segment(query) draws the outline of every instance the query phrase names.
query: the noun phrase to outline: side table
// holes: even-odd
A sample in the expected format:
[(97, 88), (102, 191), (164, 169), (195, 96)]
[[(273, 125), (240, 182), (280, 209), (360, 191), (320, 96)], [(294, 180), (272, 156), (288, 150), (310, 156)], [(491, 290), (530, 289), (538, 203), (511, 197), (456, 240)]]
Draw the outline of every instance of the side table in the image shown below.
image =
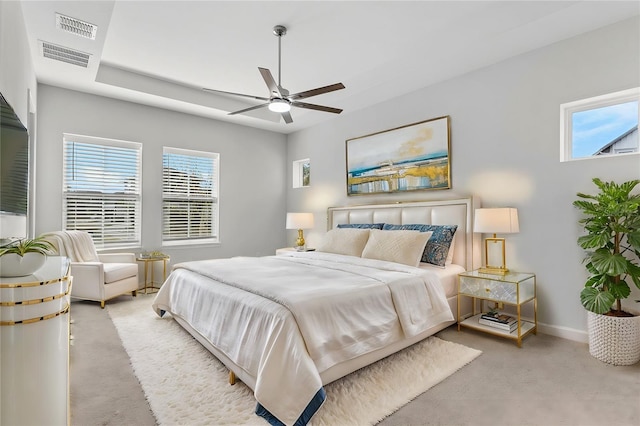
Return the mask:
[[(284, 254), (288, 252), (292, 252), (299, 251), (294, 247), (288, 247), (284, 248), (280, 248), (276, 250), (276, 255), (280, 255)], [(306, 249), (302, 251), (306, 251), (305, 252), (311, 251), (315, 251), (315, 248), (306, 248)]]
[[(536, 275), (532, 273), (523, 273), (511, 271), (505, 275), (486, 274), (476, 270), (458, 274), (458, 331), (462, 326), (511, 339), (516, 340), (518, 347), (521, 347), (522, 339), (530, 333), (537, 334), (537, 312)], [(517, 327), (513, 332), (505, 331), (496, 328), (481, 324), (480, 319), (484, 311), (483, 307), (484, 301), (500, 303), (511, 305), (516, 307)], [(461, 297), (472, 297), (473, 312), (470, 318), (463, 319), (460, 310)], [(534, 315), (533, 320), (524, 320), (521, 316), (521, 306), (532, 302)], [(476, 301), (480, 301), (480, 314), (476, 310)]]
[(70, 319), (70, 302), (72, 282), (68, 258), (60, 256), (47, 256), (45, 264), (31, 275), (20, 277), (0, 277), (0, 370), (2, 374), (2, 391), (0, 397), (0, 423), (10, 425), (70, 425), (69, 339)]
[[(166, 273), (167, 263), (171, 257), (167, 256), (155, 257), (153, 256), (139, 256), (135, 259), (140, 262), (144, 262), (144, 288), (137, 290), (147, 294), (155, 293), (160, 290), (160, 286), (157, 287), (153, 284), (157, 284), (161, 285), (166, 279)], [(154, 262), (163, 262), (163, 281), (160, 283), (155, 283)], [(151, 270), (150, 275), (148, 272), (149, 266)]]

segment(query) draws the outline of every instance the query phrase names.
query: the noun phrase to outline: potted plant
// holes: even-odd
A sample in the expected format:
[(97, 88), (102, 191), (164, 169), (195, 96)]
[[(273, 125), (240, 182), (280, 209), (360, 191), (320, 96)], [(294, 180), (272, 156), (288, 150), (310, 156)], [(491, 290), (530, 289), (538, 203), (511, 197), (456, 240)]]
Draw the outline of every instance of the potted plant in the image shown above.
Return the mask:
[(640, 361), (640, 316), (624, 310), (621, 301), (631, 295), (630, 283), (640, 288), (640, 194), (630, 194), (640, 182), (638, 179), (618, 184), (594, 178), (593, 181), (600, 191), (594, 195), (578, 193), (579, 199), (572, 204), (583, 212), (584, 216), (579, 222), (587, 233), (578, 238), (578, 245), (587, 251), (586, 268), (590, 274), (580, 294), (581, 303), (588, 311), (589, 346), (591, 355), (605, 362), (616, 365), (630, 365)]
[(42, 237), (38, 237), (33, 239), (23, 239), (15, 240), (5, 245), (0, 247), (0, 276), (5, 277), (13, 277), (30, 275), (42, 267), (46, 259), (46, 255), (54, 251), (53, 245), (47, 240)]

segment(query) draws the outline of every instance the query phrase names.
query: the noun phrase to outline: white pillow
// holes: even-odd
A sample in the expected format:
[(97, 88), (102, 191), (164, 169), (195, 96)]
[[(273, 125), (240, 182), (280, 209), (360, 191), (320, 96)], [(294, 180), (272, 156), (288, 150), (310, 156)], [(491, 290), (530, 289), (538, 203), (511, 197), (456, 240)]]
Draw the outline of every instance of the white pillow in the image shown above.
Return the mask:
[(456, 241), (455, 235), (454, 237), (451, 241), (449, 248), (448, 254), (445, 263), (445, 265), (449, 265), (451, 264), (453, 260), (454, 251), (455, 239)]
[(368, 258), (389, 261), (416, 267), (419, 265), (423, 252), (432, 232), (423, 232), (411, 230), (381, 230), (371, 229), (369, 238), (362, 253), (362, 258)]
[(316, 247), (316, 251), (355, 256), (360, 257), (369, 237), (369, 229), (349, 228), (339, 228), (328, 231), (325, 235), (321, 243)]

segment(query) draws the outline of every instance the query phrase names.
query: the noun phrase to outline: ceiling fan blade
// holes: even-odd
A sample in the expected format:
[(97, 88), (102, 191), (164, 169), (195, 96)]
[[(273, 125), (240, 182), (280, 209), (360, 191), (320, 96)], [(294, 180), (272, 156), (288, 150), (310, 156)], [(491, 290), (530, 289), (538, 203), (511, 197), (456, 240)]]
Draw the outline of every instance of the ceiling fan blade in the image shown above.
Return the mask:
[(277, 97), (282, 98), (281, 92), (272, 75), (269, 69), (258, 67), (259, 70), (262, 76), (272, 95)]
[(293, 94), (289, 96), (289, 99), (293, 100), (306, 98), (334, 91), (343, 89), (346, 87), (341, 83), (337, 83), (331, 85), (322, 87)]
[(243, 97), (252, 99), (265, 101), (269, 101), (269, 98), (255, 96), (237, 93), (218, 90), (214, 89), (204, 88), (202, 90), (210, 92), (219, 93), (230, 95)]
[(292, 117), (289, 111), (281, 113), (284, 120), (287, 124), (289, 124), (293, 122)]
[(228, 115), (233, 115), (242, 113), (257, 109), (265, 107), (269, 105), (268, 101), (267, 103), (261, 104), (247, 108), (229, 113)]
[(339, 114), (342, 112), (342, 109), (313, 104), (306, 103), (302, 102), (291, 102), (291, 105), (297, 107), (315, 110), (332, 113)]

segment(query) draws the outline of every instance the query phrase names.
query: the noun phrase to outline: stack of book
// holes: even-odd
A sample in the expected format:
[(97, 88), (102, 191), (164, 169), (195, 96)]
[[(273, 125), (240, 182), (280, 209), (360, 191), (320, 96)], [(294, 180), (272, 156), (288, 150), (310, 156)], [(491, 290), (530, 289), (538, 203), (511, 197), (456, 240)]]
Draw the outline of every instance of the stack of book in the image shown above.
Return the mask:
[(488, 312), (481, 315), (479, 319), (479, 323), (485, 325), (511, 333), (517, 329), (518, 319), (505, 314)]

